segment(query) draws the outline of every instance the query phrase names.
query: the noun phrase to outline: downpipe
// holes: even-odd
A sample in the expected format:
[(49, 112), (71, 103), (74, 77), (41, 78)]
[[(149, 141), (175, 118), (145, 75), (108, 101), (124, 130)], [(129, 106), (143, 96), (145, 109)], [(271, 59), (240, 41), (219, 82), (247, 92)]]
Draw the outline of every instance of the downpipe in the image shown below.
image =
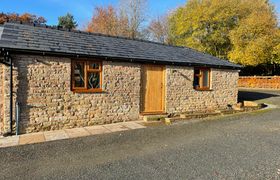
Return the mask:
[(20, 106), (19, 102), (16, 102), (16, 134), (18, 137), (19, 133), (19, 128), (20, 114)]
[(14, 134), (13, 133), (13, 61), (11, 57), (9, 58), (10, 60), (10, 135)]

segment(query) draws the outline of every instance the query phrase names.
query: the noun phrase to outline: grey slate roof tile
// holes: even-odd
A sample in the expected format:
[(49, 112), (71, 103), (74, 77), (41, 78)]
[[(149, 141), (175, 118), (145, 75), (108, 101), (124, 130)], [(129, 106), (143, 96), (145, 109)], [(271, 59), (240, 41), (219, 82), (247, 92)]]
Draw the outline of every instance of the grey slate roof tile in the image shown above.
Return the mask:
[(138, 40), (134, 40), (126, 38), (94, 34), (76, 31), (57, 30), (57, 29), (42, 27), (35, 27), (30, 25), (26, 25), (14, 23), (5, 23), (2, 27), (4, 28), (0, 42), (0, 48), (7, 48), (19, 50), (24, 50), (43, 51), (57, 53), (73, 54), (89, 56), (99, 56), (115, 58), (126, 58), (147, 61), (157, 61), (171, 63), (189, 64), (187, 63), (214, 66), (219, 66), (227, 68), (240, 68), (240, 66), (218, 58), (197, 51), (186, 47), (182, 47), (170, 46), (152, 42)]

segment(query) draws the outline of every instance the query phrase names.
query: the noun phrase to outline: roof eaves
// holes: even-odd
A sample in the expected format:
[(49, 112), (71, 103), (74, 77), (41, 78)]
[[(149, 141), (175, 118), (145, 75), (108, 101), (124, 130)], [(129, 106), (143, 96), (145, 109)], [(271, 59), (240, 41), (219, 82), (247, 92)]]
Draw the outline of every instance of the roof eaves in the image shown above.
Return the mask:
[(17, 54), (40, 54), (46, 56), (48, 55), (53, 56), (64, 56), (72, 58), (100, 58), (105, 60), (120, 61), (130, 62), (145, 63), (159, 64), (174, 65), (182, 66), (197, 67), (209, 67), (223, 69), (234, 69), (238, 70), (242, 68), (243, 67), (239, 65), (233, 66), (223, 65), (205, 64), (189, 62), (185, 62), (165, 61), (161, 61), (154, 59), (142, 59), (138, 58), (120, 57), (114, 57), (98, 55), (78, 54), (72, 53), (56, 52), (50, 51), (46, 51), (27, 49), (26, 49), (6, 48), (3, 48), (9, 51), (14, 52)]

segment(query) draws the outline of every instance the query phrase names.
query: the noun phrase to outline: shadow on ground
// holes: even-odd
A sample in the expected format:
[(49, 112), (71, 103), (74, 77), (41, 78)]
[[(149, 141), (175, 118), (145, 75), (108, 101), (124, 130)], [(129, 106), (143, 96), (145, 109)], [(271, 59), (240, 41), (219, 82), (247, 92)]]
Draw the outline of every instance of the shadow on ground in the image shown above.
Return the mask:
[(279, 95), (280, 94), (276, 94), (272, 92), (261, 92), (251, 91), (239, 90), (238, 95), (238, 102), (244, 101), (248, 100), (246, 101), (254, 101), (258, 100), (267, 99), (273, 97), (278, 97)]

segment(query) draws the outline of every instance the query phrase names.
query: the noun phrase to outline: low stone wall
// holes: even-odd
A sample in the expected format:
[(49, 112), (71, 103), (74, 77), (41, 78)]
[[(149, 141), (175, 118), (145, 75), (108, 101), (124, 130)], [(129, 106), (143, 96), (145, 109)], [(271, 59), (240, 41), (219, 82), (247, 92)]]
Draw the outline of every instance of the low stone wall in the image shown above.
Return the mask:
[(280, 89), (280, 76), (242, 76), (244, 77), (240, 77), (238, 81), (238, 85), (239, 87), (248, 88), (263, 88), (276, 89)]

